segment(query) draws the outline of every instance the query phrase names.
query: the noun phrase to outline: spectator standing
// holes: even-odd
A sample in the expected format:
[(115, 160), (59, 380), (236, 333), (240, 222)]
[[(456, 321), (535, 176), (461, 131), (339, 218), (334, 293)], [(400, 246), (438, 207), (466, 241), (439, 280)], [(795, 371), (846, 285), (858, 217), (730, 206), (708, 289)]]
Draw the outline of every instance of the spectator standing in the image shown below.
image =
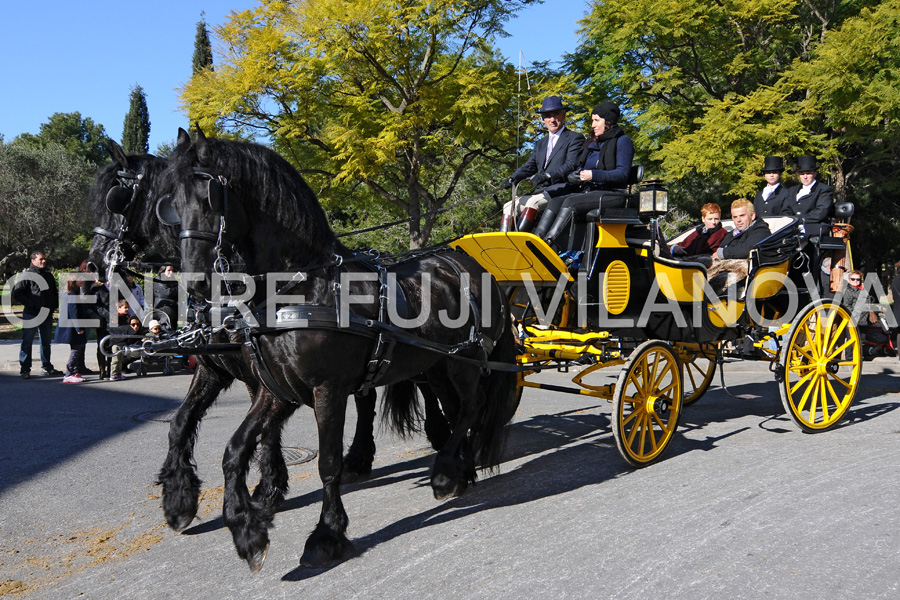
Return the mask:
[(57, 330), (56, 341), (60, 343), (68, 343), (70, 347), (70, 354), (67, 364), (63, 383), (81, 383), (83, 379), (83, 373), (87, 370), (84, 363), (87, 338), (87, 329), (79, 322), (87, 318), (86, 311), (80, 302), (75, 301), (80, 295), (80, 282), (77, 275), (71, 273), (65, 280), (65, 292), (63, 299), (62, 311), (66, 318), (60, 320)]
[(63, 373), (54, 368), (51, 362), (51, 348), (53, 313), (59, 306), (57, 282), (47, 265), (45, 252), (35, 251), (30, 254), (31, 265), (23, 271), (12, 290), (11, 297), (14, 303), (23, 305), (23, 337), (19, 353), (20, 374), (23, 379), (29, 379), (32, 363), (32, 350), (35, 334), (40, 335), (40, 354), (43, 374), (50, 376), (59, 376)]
[(159, 269), (157, 280), (153, 282), (153, 291), (154, 295), (153, 300), (155, 309), (160, 311), (165, 314), (168, 319), (167, 326), (169, 330), (177, 330), (178, 299), (178, 283), (175, 277), (174, 267), (169, 263)]

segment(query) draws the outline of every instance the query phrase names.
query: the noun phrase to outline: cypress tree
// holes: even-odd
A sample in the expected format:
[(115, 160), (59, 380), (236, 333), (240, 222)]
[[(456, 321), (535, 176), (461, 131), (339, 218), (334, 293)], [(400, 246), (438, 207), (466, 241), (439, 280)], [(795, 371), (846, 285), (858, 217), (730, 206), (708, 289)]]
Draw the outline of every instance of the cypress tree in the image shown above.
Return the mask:
[(149, 139), (150, 127), (149, 114), (146, 101), (146, 95), (139, 84), (131, 89), (129, 110), (125, 117), (122, 138), (122, 147), (126, 153), (137, 153), (141, 154), (149, 152)]
[(213, 69), (213, 57), (208, 32), (207, 25), (205, 21), (204, 12), (201, 12), (201, 19), (197, 24), (195, 39), (195, 44), (193, 58), (193, 75), (197, 75), (200, 72), (206, 69)]

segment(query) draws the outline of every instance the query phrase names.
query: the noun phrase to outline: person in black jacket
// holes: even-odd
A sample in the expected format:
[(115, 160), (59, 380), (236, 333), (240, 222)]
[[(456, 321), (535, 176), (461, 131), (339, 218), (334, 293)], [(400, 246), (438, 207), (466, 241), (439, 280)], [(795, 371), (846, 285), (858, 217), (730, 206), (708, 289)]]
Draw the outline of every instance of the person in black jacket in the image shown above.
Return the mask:
[(716, 252), (716, 258), (707, 273), (712, 288), (718, 293), (722, 292), (729, 286), (747, 277), (748, 271), (748, 261), (751, 250), (771, 234), (767, 223), (761, 219), (757, 220), (753, 205), (749, 200), (742, 198), (733, 202), (731, 208), (731, 216), (733, 223), (733, 229), (725, 236)]
[(798, 218), (803, 223), (805, 230), (805, 237), (809, 238), (821, 235), (822, 224), (828, 219), (833, 203), (833, 188), (827, 184), (817, 181), (817, 162), (814, 156), (806, 155), (798, 158), (796, 172), (801, 183), (788, 189), (789, 195), (782, 208), (782, 215)]
[(533, 188), (530, 194), (509, 202), (504, 207), (500, 228), (500, 232), (512, 230), (517, 215), (519, 216), (517, 231), (530, 231), (536, 221), (538, 213), (547, 205), (548, 197), (542, 193), (564, 187), (566, 175), (573, 170), (584, 139), (582, 134), (569, 130), (565, 126), (566, 113), (569, 107), (564, 105), (560, 96), (547, 96), (538, 112), (547, 131), (547, 135), (538, 140), (529, 159), (504, 182), (504, 188), (510, 188), (514, 184), (529, 178)]
[(784, 169), (782, 156), (766, 156), (764, 160), (763, 174), (766, 184), (756, 195), (753, 203), (757, 217), (776, 216), (781, 215), (785, 203), (789, 197), (788, 189), (780, 182)]
[(166, 324), (168, 329), (171, 331), (177, 330), (178, 298), (178, 282), (175, 278), (174, 266), (168, 263), (159, 268), (158, 276), (153, 285), (153, 307), (165, 314), (168, 320)]
[(31, 264), (19, 277), (11, 292), (11, 297), (14, 303), (23, 305), (23, 336), (19, 354), (20, 374), (23, 379), (29, 379), (32, 363), (32, 347), (36, 331), (40, 337), (40, 354), (43, 374), (51, 376), (59, 376), (63, 373), (54, 368), (51, 362), (51, 344), (53, 333), (53, 313), (59, 306), (57, 283), (50, 269), (46, 267), (46, 257), (43, 251), (35, 251), (30, 254)]
[(85, 306), (76, 300), (80, 295), (81, 282), (76, 274), (70, 274), (65, 281), (65, 291), (61, 313), (55, 340), (59, 343), (68, 343), (70, 347), (70, 354), (66, 367), (63, 383), (83, 383), (83, 376), (87, 370), (85, 363), (85, 352), (87, 340), (87, 329), (83, 322), (87, 319)]

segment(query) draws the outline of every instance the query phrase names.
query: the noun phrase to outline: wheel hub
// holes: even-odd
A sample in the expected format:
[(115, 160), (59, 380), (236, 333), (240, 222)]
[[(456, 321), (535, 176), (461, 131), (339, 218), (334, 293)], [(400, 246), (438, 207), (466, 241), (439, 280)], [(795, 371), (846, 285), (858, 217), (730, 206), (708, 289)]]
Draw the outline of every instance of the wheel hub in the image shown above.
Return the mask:
[(668, 412), (669, 406), (667, 398), (660, 396), (648, 396), (646, 403), (646, 409), (648, 413), (654, 413), (660, 415), (664, 415)]

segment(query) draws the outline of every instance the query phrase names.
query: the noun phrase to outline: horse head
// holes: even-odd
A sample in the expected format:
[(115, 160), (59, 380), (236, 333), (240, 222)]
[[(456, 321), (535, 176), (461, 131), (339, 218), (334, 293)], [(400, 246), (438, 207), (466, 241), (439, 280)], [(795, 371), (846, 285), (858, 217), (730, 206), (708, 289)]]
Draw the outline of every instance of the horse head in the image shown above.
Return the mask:
[(118, 144), (110, 139), (109, 148), (114, 162), (100, 169), (88, 196), (89, 206), (98, 219), (86, 265), (91, 272), (105, 272), (120, 262), (131, 259), (161, 232), (160, 223), (153, 215), (159, 177), (168, 161), (152, 155), (127, 155)]

